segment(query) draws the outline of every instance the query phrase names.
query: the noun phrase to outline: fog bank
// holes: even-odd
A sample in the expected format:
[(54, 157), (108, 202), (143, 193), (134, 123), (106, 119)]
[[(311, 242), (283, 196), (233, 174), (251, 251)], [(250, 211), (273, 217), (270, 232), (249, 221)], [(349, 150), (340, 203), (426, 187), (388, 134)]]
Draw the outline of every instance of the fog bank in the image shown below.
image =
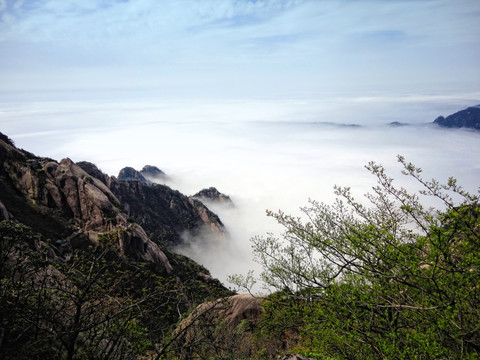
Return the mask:
[[(224, 282), (228, 274), (241, 273), (256, 267), (251, 261), (249, 238), (279, 229), (273, 221), (265, 216), (266, 209), (295, 213), (311, 198), (328, 203), (333, 201), (333, 185), (351, 186), (355, 194), (360, 196), (373, 186), (375, 179), (362, 167), (371, 160), (384, 164), (391, 175), (402, 182), (395, 155), (400, 154), (423, 169), (425, 177), (443, 181), (454, 175), (467, 190), (476, 191), (480, 177), (480, 134), (474, 131), (442, 129), (429, 125), (437, 116), (449, 114), (480, 102), (480, 93), (454, 96), (408, 96), (332, 97), (321, 100), (297, 99), (254, 99), (223, 101), (186, 101), (143, 99), (128, 101), (32, 101), (19, 103), (11, 102), (0, 104), (0, 130), (12, 138), (17, 145), (38, 155), (60, 159), (67, 156), (76, 161), (91, 161), (107, 174), (116, 175), (121, 168), (128, 166), (140, 169), (146, 164), (157, 166), (170, 176), (169, 186), (189, 195), (211, 186), (230, 196), (236, 205), (232, 208), (212, 205), (212, 210), (218, 213), (230, 234), (230, 239), (225, 243), (200, 242), (181, 250), (207, 267), (213, 274)], [(401, 127), (387, 126), (394, 121), (411, 124)]]

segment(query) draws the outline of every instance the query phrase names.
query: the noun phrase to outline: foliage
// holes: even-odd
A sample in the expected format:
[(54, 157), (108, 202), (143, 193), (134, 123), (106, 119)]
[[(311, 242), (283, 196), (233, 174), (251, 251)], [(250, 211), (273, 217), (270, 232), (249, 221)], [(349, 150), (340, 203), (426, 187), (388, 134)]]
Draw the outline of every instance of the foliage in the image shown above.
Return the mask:
[[(421, 170), (399, 157), (404, 173), (423, 188), (417, 193), (411, 193), (402, 187), (397, 188), (382, 166), (370, 162), (367, 168), (377, 179), (378, 183), (366, 197), (369, 205), (356, 201), (348, 188), (336, 187), (337, 201), (331, 206), (311, 200), (309, 206), (301, 209), (307, 221), (280, 212), (267, 212), (286, 228), (281, 239), (272, 236), (252, 238), (256, 259), (263, 266), (262, 280), (270, 286), (282, 291), (270, 296), (265, 303), (266, 314), (259, 331), (259, 338), (282, 339), (284, 345), (300, 352), (338, 359), (361, 359), (366, 358), (389, 359), (430, 359), (445, 358), (471, 359), (478, 358), (480, 351), (480, 215), (479, 198), (463, 190), (452, 177), (445, 186), (435, 180), (425, 181), (421, 176)], [(427, 199), (440, 201), (440, 209), (427, 208), (423, 203)]]
[(175, 262), (182, 271), (176, 276), (158, 273), (152, 264), (137, 262), (119, 255), (118, 233), (106, 233), (99, 237), (98, 244), (73, 252), (69, 260), (63, 263), (53, 263), (48, 256), (50, 245), (42, 242), (40, 234), (36, 234), (27, 226), (10, 221), (2, 221), (0, 227), (0, 359), (135, 359), (141, 355), (154, 357), (161, 349), (165, 354), (169, 344), (169, 335), (182, 314), (210, 296), (215, 297), (226, 293), (225, 289), (215, 281), (211, 285), (198, 281), (190, 272), (190, 264), (179, 265), (179, 259), (188, 260), (178, 256)]

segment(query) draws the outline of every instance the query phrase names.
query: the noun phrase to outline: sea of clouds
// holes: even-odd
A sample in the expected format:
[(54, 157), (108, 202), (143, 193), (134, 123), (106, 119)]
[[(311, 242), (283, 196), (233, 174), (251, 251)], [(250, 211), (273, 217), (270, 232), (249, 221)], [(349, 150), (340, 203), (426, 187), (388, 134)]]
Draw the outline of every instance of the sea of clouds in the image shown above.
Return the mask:
[[(422, 168), (427, 179), (435, 178), (443, 182), (453, 175), (468, 190), (477, 192), (480, 176), (480, 132), (464, 130), (442, 129), (430, 124), (437, 116), (446, 115), (480, 103), (480, 93), (451, 96), (432, 95), (412, 96), (326, 97), (319, 99), (195, 99), (189, 100), (144, 98), (132, 99), (128, 97), (112, 99), (97, 98), (49, 100), (41, 98), (3, 101), (0, 105), (0, 130), (13, 139), (18, 146), (39, 155), (57, 159), (68, 157), (75, 161), (91, 161), (109, 175), (117, 175), (121, 167), (130, 166), (140, 170), (146, 164), (157, 166), (169, 175), (168, 185), (190, 196), (204, 188), (212, 186), (231, 197), (235, 207), (211, 204), (211, 208), (220, 216), (231, 236), (225, 242), (199, 240), (179, 250), (206, 266), (214, 276), (224, 281), (230, 273), (245, 273), (249, 269), (261, 270), (252, 260), (249, 240), (252, 236), (282, 231), (271, 218), (266, 217), (265, 210), (281, 210), (296, 215), (310, 198), (329, 203), (334, 200), (333, 185), (351, 186), (354, 194), (360, 197), (375, 185), (375, 179), (364, 169), (364, 165), (373, 160), (384, 165), (401, 186), (406, 184), (395, 158), (398, 154)], [(409, 123), (409, 126), (391, 127), (391, 122)]]

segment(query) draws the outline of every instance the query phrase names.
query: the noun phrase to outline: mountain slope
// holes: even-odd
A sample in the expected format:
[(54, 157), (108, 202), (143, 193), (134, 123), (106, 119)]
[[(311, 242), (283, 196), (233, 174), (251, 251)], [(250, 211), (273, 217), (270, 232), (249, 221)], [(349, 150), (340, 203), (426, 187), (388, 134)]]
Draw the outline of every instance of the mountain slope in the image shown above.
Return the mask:
[[(171, 247), (179, 244), (183, 241), (182, 235), (191, 238), (201, 233), (213, 238), (223, 238), (227, 235), (220, 218), (200, 202), (189, 198), (178, 191), (172, 189), (167, 186), (143, 181), (139, 172), (132, 168), (124, 168), (121, 172), (121, 178), (127, 180), (120, 180), (102, 173), (95, 165), (87, 162), (82, 162), (77, 164), (92, 176), (102, 179), (103, 183), (111, 190), (120, 203), (123, 210), (130, 220), (142, 226), (154, 241), (163, 246)], [(132, 176), (125, 177), (126, 172)]]
[[(133, 212), (150, 220), (144, 222), (153, 228), (157, 219), (166, 218), (157, 226), (166, 231), (177, 241), (180, 237), (179, 231), (203, 231), (204, 226), (214, 237), (213, 228), (223, 229), (220, 220), (210, 223), (206, 208), (191, 202), (186, 196), (166, 187), (142, 184), (137, 181), (120, 181), (103, 173), (91, 163), (76, 164), (68, 158), (58, 161), (36, 156), (24, 150), (18, 149), (8, 137), (0, 133), (0, 289), (0, 359), (78, 359), (82, 358), (109, 359), (135, 358), (155, 354), (164, 354), (171, 346), (170, 336), (175, 324), (186, 312), (199, 304), (232, 294), (202, 266), (187, 257), (164, 250), (168, 242), (160, 232), (153, 242), (147, 235), (144, 228), (131, 219)], [(155, 218), (150, 216), (146, 209), (155, 214)], [(165, 206), (174, 203), (181, 211), (172, 206)], [(141, 207), (142, 200), (148, 204)]]
[(435, 119), (433, 123), (438, 125), (442, 127), (453, 128), (468, 128), (480, 130), (480, 105), (472, 107), (468, 107), (467, 109), (462, 110), (450, 115), (445, 118), (441, 116)]
[[(149, 261), (169, 271), (173, 268), (159, 246), (165, 247), (181, 243), (181, 234), (188, 233), (190, 238), (201, 232), (205, 232), (212, 237), (225, 236), (225, 231), (220, 219), (206, 208), (203, 204), (165, 186), (153, 184), (149, 185), (136, 181), (122, 181), (104, 174), (93, 164), (85, 162), (76, 164), (68, 158), (57, 162), (51, 159), (39, 157), (18, 148), (3, 133), (0, 137), (0, 201), (3, 205), (2, 212), (28, 226), (45, 237), (63, 243), (67, 242), (75, 248), (97, 243), (100, 233), (115, 232), (120, 235), (122, 251), (145, 261)], [(147, 236), (145, 230), (149, 232), (154, 241)]]

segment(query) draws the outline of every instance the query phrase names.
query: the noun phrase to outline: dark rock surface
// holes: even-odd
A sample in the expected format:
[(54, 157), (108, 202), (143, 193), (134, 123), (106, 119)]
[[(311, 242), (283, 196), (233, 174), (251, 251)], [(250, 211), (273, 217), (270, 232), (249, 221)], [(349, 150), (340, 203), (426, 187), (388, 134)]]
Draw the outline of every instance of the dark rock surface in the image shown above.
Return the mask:
[(119, 200), (126, 214), (145, 229), (155, 241), (167, 246), (178, 245), (182, 241), (181, 234), (187, 232), (191, 235), (197, 235), (200, 231), (207, 229), (211, 236), (218, 236), (223, 237), (225, 233), (224, 227), (218, 216), (209, 210), (201, 203), (163, 185), (155, 184), (149, 185), (136, 181), (118, 181), (112, 180), (110, 187), (112, 191)]
[(224, 194), (220, 192), (214, 187), (209, 187), (211, 188), (201, 190), (201, 191), (192, 196), (192, 198), (201, 200), (202, 201), (206, 201), (222, 203), (226, 204), (233, 205), (233, 203), (229, 196)]
[(126, 167), (120, 170), (118, 176), (118, 180), (125, 181), (138, 181), (144, 184), (150, 185), (155, 183), (162, 182), (168, 179), (165, 173), (157, 167), (149, 165), (145, 165), (140, 172), (132, 167)]
[(135, 180), (145, 184), (149, 184), (149, 181), (138, 171), (131, 167), (126, 167), (122, 169), (121, 169), (118, 175), (118, 180), (123, 181), (130, 181)]
[(161, 170), (158, 167), (150, 165), (145, 165), (140, 172), (140, 173), (144, 178), (153, 183), (166, 180), (168, 178), (166, 174)]
[(480, 104), (460, 111), (446, 117), (441, 116), (435, 119), (433, 123), (442, 127), (453, 128), (468, 128), (473, 129), (480, 130)]

